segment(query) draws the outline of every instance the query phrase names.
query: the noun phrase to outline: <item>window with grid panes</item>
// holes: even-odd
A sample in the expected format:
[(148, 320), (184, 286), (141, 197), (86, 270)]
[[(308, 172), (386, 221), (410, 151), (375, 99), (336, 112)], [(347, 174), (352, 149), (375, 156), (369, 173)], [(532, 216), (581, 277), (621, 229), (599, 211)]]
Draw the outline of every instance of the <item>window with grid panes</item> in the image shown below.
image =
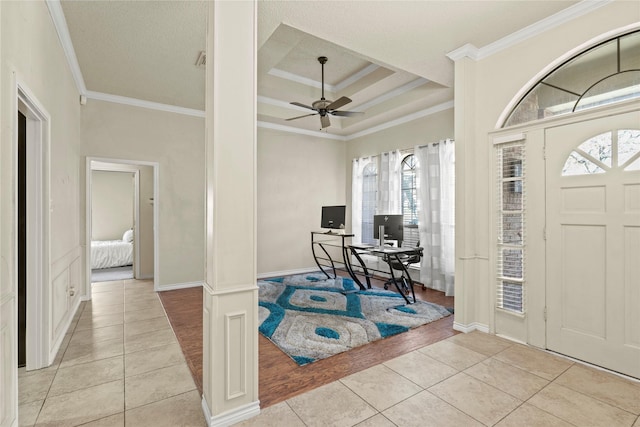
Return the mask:
[(362, 209), (362, 243), (375, 244), (376, 242), (373, 231), (373, 220), (376, 209), (377, 183), (377, 167), (376, 163), (372, 162), (365, 166), (363, 173)]
[(404, 226), (403, 235), (404, 239), (402, 245), (408, 247), (416, 247), (419, 241), (418, 218), (419, 208), (417, 194), (417, 185), (416, 176), (417, 160), (415, 155), (409, 154), (402, 160), (401, 179), (401, 195), (403, 220)]
[(498, 211), (497, 238), (497, 290), (496, 299), (497, 307), (511, 312), (524, 313), (525, 309), (525, 276), (524, 272), (525, 244), (525, 223), (524, 212), (525, 190), (525, 152), (524, 141), (517, 141), (496, 146)]

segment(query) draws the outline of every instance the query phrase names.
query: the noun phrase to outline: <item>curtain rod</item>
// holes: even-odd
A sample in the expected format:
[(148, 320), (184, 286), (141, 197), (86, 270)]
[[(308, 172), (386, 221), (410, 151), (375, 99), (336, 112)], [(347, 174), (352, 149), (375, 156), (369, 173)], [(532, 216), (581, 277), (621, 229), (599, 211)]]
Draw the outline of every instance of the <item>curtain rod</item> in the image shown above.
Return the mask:
[(428, 144), (418, 146), (418, 148), (423, 148), (427, 147), (431, 145), (436, 146), (434, 145), (438, 145), (441, 143), (453, 142), (453, 140), (449, 139), (445, 139), (447, 140), (437, 141), (439, 142), (426, 143)]

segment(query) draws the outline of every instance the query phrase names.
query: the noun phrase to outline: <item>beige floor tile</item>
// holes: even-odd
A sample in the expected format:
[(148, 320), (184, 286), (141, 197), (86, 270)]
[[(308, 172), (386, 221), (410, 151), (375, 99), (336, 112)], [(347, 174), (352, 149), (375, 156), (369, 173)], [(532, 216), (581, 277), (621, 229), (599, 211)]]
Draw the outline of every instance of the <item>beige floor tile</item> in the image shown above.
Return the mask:
[(69, 345), (67, 349), (60, 365), (60, 368), (65, 368), (70, 366), (118, 356), (122, 355), (124, 352), (124, 346), (123, 339), (114, 339), (88, 344)]
[(454, 368), (461, 371), (487, 358), (487, 356), (476, 352), (465, 347), (461, 346), (449, 341), (445, 340), (422, 348), (418, 350), (422, 353)]
[(553, 383), (543, 389), (527, 402), (570, 423), (581, 426), (589, 426), (593, 427), (600, 426), (606, 427), (615, 426), (631, 426), (637, 417), (632, 414), (583, 394), (557, 384)]
[(91, 300), (94, 306), (101, 305), (110, 305), (119, 304), (124, 302), (124, 290), (120, 290), (118, 291), (104, 292), (92, 294)]
[(131, 353), (148, 349), (167, 345), (177, 343), (173, 330), (169, 328), (150, 332), (129, 337), (125, 337), (124, 343), (125, 353)]
[(78, 331), (95, 328), (99, 328), (116, 325), (123, 324), (124, 322), (124, 313), (116, 313), (114, 314), (94, 315), (90, 317), (79, 320), (79, 321), (75, 329), (76, 333)]
[(80, 319), (83, 320), (90, 317), (99, 315), (112, 314), (124, 313), (124, 302), (119, 302), (121, 303), (106, 305), (102, 304), (90, 305), (86, 307), (81, 316)]
[(126, 408), (127, 410), (181, 394), (196, 389), (196, 387), (186, 363), (184, 363), (125, 378), (125, 384)]
[(53, 381), (56, 374), (56, 370), (41, 370), (31, 371), (27, 372), (22, 367), (19, 371), (18, 399), (18, 403), (22, 404), (42, 400), (44, 400)]
[(163, 307), (158, 297), (155, 299), (147, 299), (140, 301), (135, 301), (126, 303), (125, 308), (125, 313), (130, 312), (144, 310), (148, 310), (152, 309), (157, 311), (158, 309), (163, 310)]
[(198, 391), (194, 390), (187, 393), (182, 394), (157, 402), (131, 410), (126, 411), (125, 416), (126, 427), (132, 427), (150, 426), (157, 427), (207, 427), (201, 404), (201, 398)]
[(573, 362), (569, 361), (534, 348), (517, 344), (493, 356), (498, 360), (512, 365), (549, 380), (553, 380), (561, 374), (571, 366)]
[[(125, 311), (124, 315), (124, 319), (125, 323), (134, 322), (159, 317), (167, 317), (162, 307), (161, 306), (156, 308), (127, 312)], [(127, 305), (125, 302), (125, 307)]]
[(383, 365), (377, 365), (363, 371), (353, 374), (339, 380), (377, 410), (382, 411), (409, 397), (422, 391), (421, 387), (407, 379), (391, 369)]
[(20, 405), (18, 409), (19, 427), (33, 426), (35, 423), (44, 402), (44, 400), (39, 400), (37, 401), (31, 402)]
[(125, 420), (124, 418), (125, 416), (123, 412), (110, 416), (94, 421), (82, 425), (82, 427), (124, 427)]
[(500, 361), (494, 358), (490, 358), (463, 371), (471, 376), (511, 395), (523, 401), (528, 399), (547, 385), (549, 381), (513, 366)]
[(525, 402), (524, 404), (508, 415), (495, 426), (498, 427), (521, 427), (525, 426), (530, 427), (573, 427), (573, 424), (568, 423), (540, 409)]
[(477, 331), (474, 331), (469, 333), (461, 333), (447, 339), (449, 341), (485, 355), (491, 356), (508, 348), (515, 344), (512, 342), (493, 335)]
[(555, 383), (585, 394), (637, 415), (640, 415), (640, 382), (633, 382), (615, 375), (581, 365), (575, 364), (569, 369), (555, 380)]
[(342, 383), (337, 381), (292, 398), (287, 401), (289, 405), (308, 427), (318, 426), (323, 427), (330, 426), (335, 427), (352, 426), (369, 418), (376, 415), (377, 411)]
[(62, 394), (113, 381), (124, 378), (124, 356), (118, 356), (110, 358), (59, 369), (49, 391), (48, 397)]
[(413, 382), (422, 387), (427, 388), (457, 373), (457, 370), (418, 351), (414, 351), (388, 361), (383, 364)]
[(382, 414), (378, 414), (356, 425), (355, 427), (395, 427), (397, 426)]
[(92, 294), (105, 292), (122, 291), (124, 288), (124, 281), (120, 280), (116, 280), (118, 281), (100, 282), (92, 283), (91, 288)]
[(77, 331), (71, 336), (71, 343), (75, 344), (89, 344), (107, 340), (120, 339), (124, 339), (124, 328), (122, 324), (110, 326), (102, 328), (95, 328)]
[(392, 421), (396, 426), (419, 426), (423, 427), (436, 426), (463, 426), (467, 427), (482, 426), (481, 423), (432, 394), (428, 391), (424, 391), (384, 411), (382, 414)]
[(125, 354), (125, 376), (130, 376), (135, 375), (186, 362), (179, 344), (175, 343), (168, 345)]
[(305, 427), (305, 425), (285, 401), (278, 404), (262, 409), (260, 415), (236, 424), (234, 424), (234, 427), (279, 427), (283, 426), (292, 427)]
[(428, 389), (433, 394), (457, 408), (473, 418), (487, 425), (492, 425), (496, 423), (521, 404), (522, 401), (468, 375), (463, 373), (460, 373)]
[(37, 421), (36, 426), (58, 427), (75, 426), (112, 415), (123, 411), (124, 405), (124, 382), (120, 380), (49, 398), (45, 402)]
[(135, 335), (144, 334), (155, 331), (160, 330), (166, 329), (170, 329), (170, 325), (166, 317), (158, 317), (156, 318), (134, 322), (129, 322), (124, 325), (124, 333), (125, 339), (130, 338)]
[(153, 292), (142, 292), (144, 291), (135, 292), (125, 291), (125, 295), (124, 300), (125, 304), (146, 301), (153, 301), (158, 299), (157, 293)]

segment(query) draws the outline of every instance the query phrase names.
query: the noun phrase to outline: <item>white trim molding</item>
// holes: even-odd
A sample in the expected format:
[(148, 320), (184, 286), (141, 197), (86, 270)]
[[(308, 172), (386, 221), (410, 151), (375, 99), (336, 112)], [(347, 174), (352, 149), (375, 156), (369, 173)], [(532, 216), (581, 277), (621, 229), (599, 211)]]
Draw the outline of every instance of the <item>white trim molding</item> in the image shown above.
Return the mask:
[(227, 427), (256, 416), (260, 414), (260, 402), (256, 401), (240, 407), (221, 415), (213, 417), (210, 412), (208, 404), (203, 396), (201, 405), (204, 413), (207, 424), (210, 427)]
[(481, 331), (479, 332), (489, 333), (489, 329), (488, 325), (483, 324), (476, 322), (466, 325), (461, 324), (457, 322), (454, 322), (453, 327), (454, 330), (466, 333), (472, 332), (476, 330)]
[(172, 290), (192, 288), (196, 287), (200, 287), (204, 286), (202, 281), (197, 281), (195, 282), (188, 282), (172, 284), (164, 285), (159, 285), (157, 289), (159, 292)]
[(325, 132), (302, 129), (289, 126), (281, 125), (269, 122), (261, 121), (256, 122), (258, 128), (270, 129), (285, 132), (304, 135), (311, 136), (328, 139), (343, 141), (347, 140), (345, 136), (336, 135)]
[(257, 273), (257, 279), (260, 280), (270, 278), (279, 277), (298, 274), (303, 274), (315, 272), (319, 271), (317, 267), (310, 267), (306, 268), (296, 269), (290, 270), (261, 273)]
[[(329, 84), (325, 82), (325, 89), (330, 92), (335, 93), (347, 87), (361, 79), (379, 68), (379, 65), (371, 63), (366, 67), (344, 79), (340, 82), (334, 85)], [(282, 70), (273, 67), (267, 74), (314, 88), (321, 89), (322, 87), (322, 82)]]
[(166, 104), (121, 96), (92, 91), (86, 91), (86, 97), (90, 99), (103, 101), (121, 104), (150, 109), (204, 118), (205, 116), (205, 111)]
[(447, 56), (454, 61), (467, 57), (473, 60), (482, 60), (532, 37), (536, 36), (563, 24), (593, 11), (612, 2), (614, 0), (584, 0), (578, 3), (506, 36), (480, 48), (478, 48), (472, 44), (466, 44), (459, 48), (448, 53)]

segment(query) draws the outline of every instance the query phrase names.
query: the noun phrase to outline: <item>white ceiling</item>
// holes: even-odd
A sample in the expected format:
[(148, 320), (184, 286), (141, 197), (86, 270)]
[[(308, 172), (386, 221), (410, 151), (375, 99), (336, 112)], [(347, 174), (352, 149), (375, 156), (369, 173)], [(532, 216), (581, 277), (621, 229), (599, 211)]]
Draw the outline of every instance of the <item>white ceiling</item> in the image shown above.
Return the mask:
[[(446, 55), (468, 43), (489, 54), (511, 40), (518, 40), (588, 10), (585, 2), (569, 1), (390, 1), (258, 1), (258, 121), (262, 125), (310, 132), (320, 131), (319, 117), (309, 117), (291, 121), (285, 119), (312, 112), (289, 104), (292, 100), (309, 105), (320, 98), (321, 69), (316, 57), (328, 56), (325, 68), (325, 98), (334, 100), (346, 95), (354, 101), (340, 110), (363, 111), (363, 115), (347, 118), (331, 117), (332, 126), (322, 132), (338, 136), (350, 136), (451, 107), (453, 98), (453, 61)], [(195, 65), (198, 56), (205, 48), (207, 1), (61, 1), (68, 31), (89, 98), (105, 94), (196, 110), (204, 110), (205, 86), (204, 69)]]

